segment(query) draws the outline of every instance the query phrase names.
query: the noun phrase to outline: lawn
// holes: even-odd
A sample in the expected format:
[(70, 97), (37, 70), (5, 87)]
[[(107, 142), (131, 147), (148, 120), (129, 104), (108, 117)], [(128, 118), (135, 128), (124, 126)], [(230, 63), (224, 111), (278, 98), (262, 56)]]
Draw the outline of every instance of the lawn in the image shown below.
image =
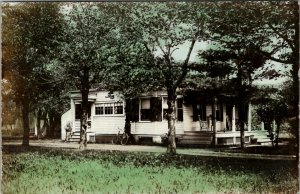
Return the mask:
[(170, 156), (165, 154), (145, 153), (133, 153), (113, 151), (88, 151), (68, 150), (48, 148), (24, 148), (16, 146), (3, 146), (3, 170), (2, 193), (49, 193), (208, 193), (223, 192), (240, 193), (263, 193), (267, 192), (272, 193), (296, 193), (298, 186), (298, 180), (293, 167), (294, 161), (249, 160), (249, 159), (224, 158), (180, 155)]

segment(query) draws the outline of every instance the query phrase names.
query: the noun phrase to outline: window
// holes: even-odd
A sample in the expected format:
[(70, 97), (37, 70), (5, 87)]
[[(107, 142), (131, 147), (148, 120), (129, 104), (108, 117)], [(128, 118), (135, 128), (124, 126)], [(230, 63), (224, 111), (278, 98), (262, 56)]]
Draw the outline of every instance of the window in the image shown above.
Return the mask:
[(150, 102), (150, 98), (146, 98), (148, 99), (142, 99), (140, 100), (141, 104), (141, 113), (140, 111), (141, 117), (141, 121), (150, 121), (151, 117), (150, 119), (151, 115)]
[(114, 114), (123, 114), (123, 103), (121, 102), (117, 102), (119, 103), (114, 103)]
[(107, 103), (105, 104), (104, 105), (104, 109), (105, 115), (108, 115), (113, 114), (113, 103)]
[[(182, 98), (178, 98), (177, 101), (177, 107), (176, 105), (177, 110), (176, 114), (177, 118), (177, 121), (183, 121), (183, 100)], [(167, 110), (168, 112), (167, 98), (163, 98), (163, 119), (166, 120), (167, 120)]]
[(119, 102), (115, 103), (104, 103), (96, 104), (95, 107), (95, 115), (114, 115), (123, 114), (123, 102)]
[[(201, 119), (201, 121), (205, 121), (207, 120), (206, 115), (206, 105), (204, 104), (193, 104), (193, 121), (199, 121), (199, 119)], [(200, 118), (199, 117), (200, 115)]]
[(95, 115), (103, 115), (104, 113), (104, 107), (101, 106), (101, 104), (97, 104), (95, 108)]
[(166, 120), (167, 120), (168, 110), (167, 99), (165, 96), (163, 99), (162, 109), (163, 107), (163, 119)]
[(177, 121), (183, 121), (183, 98), (178, 98), (177, 101)]

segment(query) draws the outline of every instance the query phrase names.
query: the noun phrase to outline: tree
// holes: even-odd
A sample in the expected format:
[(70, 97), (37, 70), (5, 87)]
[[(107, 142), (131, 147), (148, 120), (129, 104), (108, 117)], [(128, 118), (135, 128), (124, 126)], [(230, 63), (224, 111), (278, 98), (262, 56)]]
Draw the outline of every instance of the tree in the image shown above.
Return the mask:
[(239, 4), (228, 2), (223, 2), (218, 4), (215, 12), (209, 12), (210, 18), (208, 22), (208, 27), (211, 34), (211, 45), (209, 49), (198, 54), (204, 59), (204, 67), (199, 65), (198, 70), (211, 72), (208, 75), (230, 79), (232, 84), (234, 87), (232, 92), (237, 98), (237, 104), (239, 119), (238, 123), (241, 134), (241, 147), (244, 148), (244, 127), (247, 120), (247, 116), (248, 104), (250, 101), (253, 79), (258, 77), (255, 71), (259, 68), (263, 67), (266, 61), (266, 57), (252, 47), (253, 44), (260, 45), (261, 43), (259, 38), (254, 43), (253, 38), (256, 32), (256, 26), (252, 24), (258, 20), (248, 8), (253, 6), (256, 8), (257, 3), (245, 3)]
[(114, 31), (114, 18), (109, 13), (109, 5), (105, 4), (87, 3), (78, 3), (74, 4), (66, 4), (65, 17), (64, 32), (62, 36), (58, 37), (57, 41), (60, 42), (60, 56), (57, 68), (61, 68), (59, 72), (70, 82), (74, 82), (76, 88), (79, 89), (82, 96), (82, 100), (80, 126), (80, 148), (83, 149), (87, 146), (87, 122), (89, 109), (88, 98), (90, 88), (96, 83), (101, 83), (106, 64), (113, 60), (113, 56), (110, 55), (110, 51), (113, 49), (110, 42), (117, 32)]
[(299, 80), (298, 76), (299, 66), (299, 7), (298, 2), (294, 1), (288, 1), (284, 2), (268, 2), (260, 11), (255, 13), (256, 17), (262, 18), (257, 25), (257, 33), (256, 37), (260, 37), (261, 38), (260, 34), (265, 34), (269, 35), (264, 37), (264, 45), (260, 46), (254, 45), (255, 50), (256, 49), (269, 59), (277, 62), (283, 64), (283, 66), (287, 67), (291, 66), (291, 70), (289, 75), (292, 79), (292, 86), (293, 95), (289, 96), (292, 98), (292, 103), (288, 105), (291, 106), (290, 117), (293, 117), (293, 129), (292, 131), (296, 138), (296, 144), (298, 147), (299, 139), (299, 121), (298, 117), (299, 113)]
[[(206, 39), (206, 30), (205, 26), (206, 16), (204, 4), (192, 3), (138, 3), (130, 7), (127, 12), (129, 17), (124, 17), (124, 28), (126, 29), (126, 33), (140, 41), (140, 42), (148, 52), (147, 56), (151, 57), (151, 63), (147, 64), (152, 68), (155, 69), (162, 75), (162, 79), (160, 80), (161, 86), (167, 90), (168, 97), (167, 98), (168, 109), (167, 113), (168, 123), (168, 146), (167, 153), (176, 154), (176, 144), (175, 140), (176, 136), (175, 131), (175, 108), (176, 94), (187, 74), (189, 70), (191, 54), (195, 46), (196, 42)], [(189, 45), (183, 60), (175, 59), (176, 50), (185, 45)]]
[(110, 53), (115, 56), (114, 62), (108, 65), (103, 84), (105, 88), (109, 90), (110, 92), (117, 91), (121, 94), (122, 97), (125, 101), (125, 125), (124, 127), (125, 131), (129, 136), (129, 142), (135, 142), (131, 133), (131, 128), (130, 121), (136, 121), (136, 111), (134, 110), (134, 106), (139, 95), (144, 92), (157, 90), (161, 84), (157, 81), (161, 79), (157, 76), (160, 76), (160, 72), (155, 71), (155, 69), (149, 68), (149, 63), (150, 58), (147, 57), (148, 53), (144, 46), (134, 39), (124, 35), (127, 35), (121, 31), (124, 29), (120, 29), (119, 34), (123, 35), (115, 37), (114, 43), (117, 48), (114, 53)]
[[(257, 114), (262, 122), (264, 122), (265, 128), (267, 130), (272, 141), (272, 145), (274, 146), (274, 141), (277, 148), (278, 146), (278, 141), (280, 132), (280, 128), (285, 119), (289, 118), (288, 117), (287, 112), (288, 114), (288, 107), (283, 94), (282, 95), (282, 90), (279, 90), (275, 88), (271, 88), (265, 87), (266, 88), (261, 88), (259, 92), (258, 90), (256, 94), (255, 103), (259, 106), (256, 110)], [(276, 125), (276, 131), (273, 131), (272, 126), (273, 121), (275, 121)]]
[(7, 4), (3, 4), (3, 43), (3, 77), (8, 79), (11, 84), (13, 98), (17, 105), (21, 105), (24, 131), (23, 140), (23, 146), (29, 146), (29, 114), (32, 110), (35, 103), (40, 100), (38, 94), (41, 92), (38, 87), (39, 83), (37, 80), (36, 74), (39, 68), (47, 63), (51, 55), (50, 51), (58, 45), (52, 41), (55, 35), (60, 32), (60, 8), (58, 3), (18, 3), (13, 5)]

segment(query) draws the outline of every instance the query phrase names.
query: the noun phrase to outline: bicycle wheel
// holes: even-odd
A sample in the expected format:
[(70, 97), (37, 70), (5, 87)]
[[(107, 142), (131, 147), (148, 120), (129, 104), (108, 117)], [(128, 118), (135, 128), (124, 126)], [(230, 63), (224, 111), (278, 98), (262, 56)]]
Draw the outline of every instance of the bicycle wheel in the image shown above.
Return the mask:
[(121, 137), (121, 145), (126, 145), (128, 141), (129, 137), (127, 133), (123, 133)]
[(117, 144), (118, 142), (118, 135), (114, 135), (111, 142), (113, 143), (111, 144)]

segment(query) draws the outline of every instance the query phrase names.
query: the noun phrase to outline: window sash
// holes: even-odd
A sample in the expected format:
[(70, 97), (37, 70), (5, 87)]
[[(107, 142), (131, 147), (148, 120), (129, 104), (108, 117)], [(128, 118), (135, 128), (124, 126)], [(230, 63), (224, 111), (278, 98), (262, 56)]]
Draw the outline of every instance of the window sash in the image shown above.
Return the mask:
[(103, 115), (104, 113), (104, 108), (99, 106), (96, 106), (95, 109), (95, 115)]
[(141, 99), (141, 109), (150, 109), (151, 107), (150, 102), (150, 98), (146, 98), (148, 99)]
[(99, 103), (95, 105), (95, 115), (123, 115), (123, 102), (117, 102), (113, 103)]

